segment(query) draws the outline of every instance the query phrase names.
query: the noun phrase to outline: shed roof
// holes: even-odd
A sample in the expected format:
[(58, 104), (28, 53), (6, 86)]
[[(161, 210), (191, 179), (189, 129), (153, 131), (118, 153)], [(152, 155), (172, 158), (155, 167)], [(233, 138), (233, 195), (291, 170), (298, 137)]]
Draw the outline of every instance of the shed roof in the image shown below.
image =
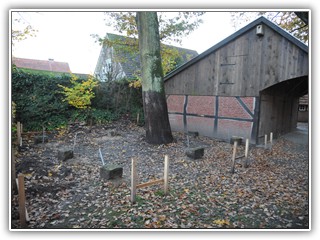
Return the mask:
[(226, 45), (258, 25), (263, 23), (275, 31), (283, 37), (297, 46), (301, 49), (306, 53), (308, 54), (308, 46), (306, 45), (298, 39), (280, 27), (275, 24), (264, 17), (262, 16), (247, 25), (231, 35), (223, 40), (202, 53), (196, 57), (170, 72), (164, 77), (164, 81), (168, 80), (169, 79), (173, 76), (177, 74), (190, 66), (204, 58), (218, 49)]
[(55, 72), (70, 73), (71, 71), (68, 63), (64, 62), (60, 62), (52, 60), (39, 60), (33, 59), (19, 58), (13, 57), (12, 59), (12, 63), (16, 65), (16, 67), (21, 68), (25, 68), (29, 69), (38, 70), (48, 71)]

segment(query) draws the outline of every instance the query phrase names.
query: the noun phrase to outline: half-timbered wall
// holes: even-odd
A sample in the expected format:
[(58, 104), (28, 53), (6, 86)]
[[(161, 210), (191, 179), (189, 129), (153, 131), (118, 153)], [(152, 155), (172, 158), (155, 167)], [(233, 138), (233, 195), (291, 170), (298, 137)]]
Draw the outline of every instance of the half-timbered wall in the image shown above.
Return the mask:
[[(290, 131), (296, 127), (298, 107), (298, 97), (308, 93), (308, 75), (309, 71), (308, 60), (309, 60), (307, 47), (284, 31), (265, 19), (261, 18), (209, 49), (205, 52), (165, 77), (165, 89), (168, 99), (169, 116), (172, 130), (177, 131), (197, 131), (202, 135), (224, 139), (228, 139), (234, 135), (251, 139), (251, 143), (256, 143), (267, 134), (274, 133), (274, 137)], [(256, 26), (261, 24), (263, 29), (263, 35), (256, 35)]]
[(205, 136), (218, 138), (227, 140), (232, 136), (240, 136), (246, 138), (252, 139), (252, 142), (255, 142), (254, 137), (253, 130), (256, 124), (254, 117), (255, 106), (257, 97), (231, 97), (209, 96), (172, 95), (168, 95), (167, 99), (169, 118), (172, 130), (181, 132), (196, 131)]

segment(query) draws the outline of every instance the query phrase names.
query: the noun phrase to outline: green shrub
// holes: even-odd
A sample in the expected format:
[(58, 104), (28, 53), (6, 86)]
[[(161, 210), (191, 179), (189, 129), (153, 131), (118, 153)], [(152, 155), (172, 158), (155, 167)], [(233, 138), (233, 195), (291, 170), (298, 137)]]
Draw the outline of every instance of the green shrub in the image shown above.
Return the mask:
[(63, 101), (65, 97), (62, 92), (60, 85), (67, 87), (72, 87), (71, 78), (71, 74), (55, 74), (48, 72), (34, 71), (19, 69), (13, 67), (12, 72), (12, 100), (15, 105), (14, 111), (15, 111), (14, 120), (23, 123), (25, 130), (42, 130), (43, 125), (47, 129), (53, 129), (66, 126), (69, 121), (88, 122), (92, 121), (95, 124), (102, 124), (117, 120), (124, 114), (128, 115), (131, 120), (135, 121), (139, 112), (140, 123), (143, 122), (143, 109), (141, 88), (129, 88), (129, 82), (125, 80), (113, 82), (99, 82), (99, 85), (93, 89), (95, 97), (91, 101), (91, 108), (85, 109), (77, 109), (69, 105), (67, 101)]
[(26, 130), (38, 130), (45, 126), (49, 125), (56, 126), (65, 122), (68, 117), (68, 104), (61, 101), (62, 97), (63, 97), (57, 85), (59, 83), (69, 84), (70, 75), (60, 75), (56, 76), (45, 72), (43, 73), (35, 73), (13, 68), (12, 73), (12, 101), (16, 104), (15, 108), (16, 112), (15, 120), (23, 123)]
[(95, 124), (102, 124), (109, 123), (113, 121), (118, 120), (120, 116), (117, 113), (109, 111), (110, 110), (96, 109), (92, 109), (91, 114), (92, 119)]

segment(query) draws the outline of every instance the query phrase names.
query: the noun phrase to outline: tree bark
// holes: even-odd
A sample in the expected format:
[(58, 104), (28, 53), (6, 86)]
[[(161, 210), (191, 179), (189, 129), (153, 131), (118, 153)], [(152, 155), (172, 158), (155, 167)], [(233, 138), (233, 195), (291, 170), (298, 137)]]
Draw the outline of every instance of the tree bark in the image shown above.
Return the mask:
[(146, 133), (146, 142), (153, 144), (165, 144), (173, 141), (169, 120), (163, 80), (163, 71), (161, 62), (159, 30), (158, 21), (156, 12), (137, 12), (137, 17), (136, 17), (139, 33), (139, 47), (141, 64), (142, 84), (142, 92)]

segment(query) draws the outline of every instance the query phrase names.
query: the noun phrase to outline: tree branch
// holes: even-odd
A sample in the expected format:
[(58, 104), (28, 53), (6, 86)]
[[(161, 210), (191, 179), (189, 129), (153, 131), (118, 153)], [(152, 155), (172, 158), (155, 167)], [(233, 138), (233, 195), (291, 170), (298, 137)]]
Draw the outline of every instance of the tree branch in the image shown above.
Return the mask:
[(296, 15), (307, 25), (308, 25), (308, 12), (295, 12)]

